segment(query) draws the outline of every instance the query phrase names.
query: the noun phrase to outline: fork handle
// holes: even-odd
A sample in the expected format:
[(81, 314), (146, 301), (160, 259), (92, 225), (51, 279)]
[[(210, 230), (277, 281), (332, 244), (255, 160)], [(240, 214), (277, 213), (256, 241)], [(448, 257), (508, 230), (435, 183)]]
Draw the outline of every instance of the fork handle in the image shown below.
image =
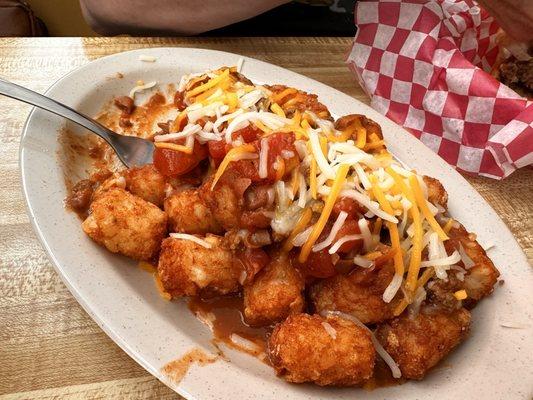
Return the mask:
[(5, 80), (0, 79), (0, 94), (32, 105), (68, 119), (95, 133), (108, 142), (111, 140), (108, 129), (92, 119), (57, 101), (21, 86)]

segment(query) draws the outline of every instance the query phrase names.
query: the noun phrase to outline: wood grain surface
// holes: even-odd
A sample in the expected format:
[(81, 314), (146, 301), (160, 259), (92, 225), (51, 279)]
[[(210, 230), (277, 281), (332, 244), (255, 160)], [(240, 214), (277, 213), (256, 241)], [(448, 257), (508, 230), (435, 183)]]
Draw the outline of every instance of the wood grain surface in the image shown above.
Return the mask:
[[(106, 336), (82, 309), (60, 280), (46, 256), (30, 226), (21, 190), (18, 157), (20, 134), (31, 107), (0, 96), (0, 372), (0, 399), (63, 399), (96, 398), (177, 399), (181, 398), (147, 373)], [(168, 46), (209, 48), (238, 53), (279, 65), (318, 80), (365, 102), (367, 98), (343, 63), (351, 38), (131, 38), (78, 38), (0, 39), (0, 77), (42, 92), (56, 80), (73, 69), (105, 55), (139, 48)], [(516, 171), (510, 178), (500, 182), (482, 178), (467, 178), (494, 208), (513, 232), (531, 263), (533, 259), (533, 168)]]

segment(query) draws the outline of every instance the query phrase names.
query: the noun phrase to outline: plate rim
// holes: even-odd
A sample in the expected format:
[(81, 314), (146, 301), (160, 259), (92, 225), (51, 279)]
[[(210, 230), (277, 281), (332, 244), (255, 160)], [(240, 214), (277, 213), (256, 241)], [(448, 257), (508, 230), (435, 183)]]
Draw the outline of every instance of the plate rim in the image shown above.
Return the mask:
[[(93, 312), (90, 304), (71, 282), (67, 274), (63, 269), (48, 244), (46, 239), (37, 222), (37, 218), (31, 205), (28, 190), (23, 153), (24, 149), (23, 143), (28, 131), (28, 127), (38, 108), (32, 107), (23, 125), (19, 145), (19, 170), (26, 211), (32, 227), (55, 270), (69, 291), (90, 317), (119, 347), (139, 365), (153, 376), (172, 390), (187, 399), (196, 399), (196, 396), (187, 390), (182, 385), (174, 383), (158, 369), (154, 367), (145, 359), (124, 339), (111, 328), (97, 313)], [(155, 51), (177, 51), (184, 50), (235, 56), (236, 59), (243, 57), (255, 62), (284, 69), (301, 76), (315, 84), (327, 87), (329, 89), (350, 97), (353, 102), (377, 112), (369, 105), (340, 90), (288, 68), (252, 57), (225, 51), (205, 48), (183, 47), (179, 46), (168, 46), (148, 47), (129, 50), (106, 55), (92, 60), (71, 70), (57, 79), (45, 90), (44, 95), (49, 94), (56, 86), (76, 73), (88, 68), (104, 60), (108, 61), (114, 58), (118, 58), (127, 53), (145, 53)], [(526, 254), (507, 225), (495, 210), (473, 186), (455, 169), (423, 143), (418, 140), (443, 166), (447, 173), (451, 173), (454, 180), (459, 180), (462, 184), (466, 184), (490, 212), (505, 228), (513, 239), (513, 246), (520, 252), (523, 263), (529, 264)], [(404, 127), (380, 113), (382, 117), (403, 131), (402, 135), (412, 136)]]

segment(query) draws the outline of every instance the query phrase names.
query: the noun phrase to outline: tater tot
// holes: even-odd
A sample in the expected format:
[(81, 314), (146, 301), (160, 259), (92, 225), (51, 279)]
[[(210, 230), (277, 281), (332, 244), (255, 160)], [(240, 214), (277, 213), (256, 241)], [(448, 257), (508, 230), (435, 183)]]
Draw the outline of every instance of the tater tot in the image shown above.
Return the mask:
[[(342, 131), (354, 126), (358, 122), (365, 129), (367, 134), (367, 139), (375, 135), (379, 139), (383, 139), (382, 129), (380, 125), (371, 119), (361, 114), (349, 114), (339, 118), (335, 122), (335, 129)], [(353, 139), (357, 139), (356, 135)]]
[(154, 205), (120, 188), (112, 188), (99, 195), (90, 207), (90, 214), (82, 224), (83, 231), (96, 242), (106, 247), (109, 251), (122, 254), (137, 260), (147, 260), (156, 256), (159, 251), (163, 238), (167, 231), (167, 218), (165, 213)]
[(95, 201), (99, 197), (103, 194), (111, 189), (115, 188), (126, 189), (126, 182), (124, 177), (118, 173), (113, 173), (103, 181), (99, 182), (92, 194), (91, 202)]
[(234, 262), (232, 252), (222, 245), (222, 238), (214, 235), (208, 235), (203, 239), (210, 243), (211, 248), (207, 248), (190, 240), (168, 238), (163, 241), (158, 267), (158, 273), (164, 289), (174, 298), (186, 296), (193, 296), (212, 297), (218, 295), (223, 295), (236, 292), (240, 290), (239, 278), (242, 272), (242, 268), (239, 263)]
[(372, 376), (375, 362), (375, 351), (370, 334), (367, 330), (356, 325), (351, 321), (335, 316), (322, 317), (318, 315), (299, 314), (289, 316), (286, 320), (275, 327), (268, 342), (268, 352), (270, 360), (278, 375), (290, 382), (313, 382), (322, 386), (330, 385), (339, 386), (346, 386), (359, 385)]
[(473, 264), (467, 271), (464, 280), (464, 287), (468, 296), (466, 303), (472, 305), (492, 292), (499, 276), (499, 272), (484, 250), (479, 244), (473, 235), (468, 233), (461, 224), (457, 227), (452, 227), (449, 233), (450, 240), (445, 243), (448, 250), (454, 249), (459, 251), (460, 245)]
[(423, 180), (427, 187), (428, 196), (428, 200), (433, 204), (442, 206), (445, 209), (447, 209), (448, 194), (440, 181), (434, 178), (427, 176), (423, 176)]
[(161, 207), (165, 198), (165, 190), (167, 183), (166, 177), (159, 172), (152, 164), (137, 168), (132, 168), (127, 170), (124, 175), (126, 180), (127, 189), (133, 194), (140, 197), (149, 202)]
[[(324, 119), (331, 119), (331, 114), (325, 105), (318, 101), (318, 96), (316, 95), (292, 88), (291, 92), (287, 91), (288, 87), (284, 85), (275, 85), (266, 87), (273, 92), (273, 97), (276, 98), (276, 102), (282, 107), (288, 117), (292, 117), (296, 111), (302, 112), (309, 111)], [(282, 92), (288, 93), (279, 99)]]
[(433, 307), (422, 308), (417, 317), (411, 317), (406, 313), (378, 327), (376, 334), (378, 339), (400, 368), (403, 377), (418, 380), (422, 379), (430, 369), (442, 359), (468, 335), (471, 318), (470, 313), (464, 308), (451, 312)]
[(212, 190), (212, 179), (209, 179), (199, 190), (199, 196), (208, 206), (214, 218), (225, 230), (238, 229), (240, 228), (241, 217), (244, 204), (244, 193), (251, 183), (250, 179), (237, 177), (230, 173), (226, 172)]
[(391, 303), (385, 303), (382, 298), (384, 292), (394, 276), (394, 267), (390, 262), (380, 266), (367, 269), (357, 268), (348, 275), (339, 275), (319, 281), (310, 288), (309, 297), (316, 312), (327, 311), (340, 311), (352, 315), (365, 324), (374, 324), (392, 318), (394, 307)]
[(300, 274), (293, 266), (290, 259), (285, 255), (274, 255), (270, 263), (259, 272), (251, 284), (244, 287), (244, 317), (247, 324), (254, 326), (266, 326), (281, 321), (291, 314), (301, 313), (304, 306), (304, 299), (302, 293), (304, 286), (304, 279)]
[(217, 234), (222, 233), (222, 229), (213, 216), (210, 209), (205, 202), (199, 195), (198, 189), (186, 189), (188, 190), (177, 191), (170, 195), (164, 202), (164, 209), (168, 216), (169, 222), (169, 229), (173, 232), (179, 232), (193, 234), (202, 234), (210, 233)]

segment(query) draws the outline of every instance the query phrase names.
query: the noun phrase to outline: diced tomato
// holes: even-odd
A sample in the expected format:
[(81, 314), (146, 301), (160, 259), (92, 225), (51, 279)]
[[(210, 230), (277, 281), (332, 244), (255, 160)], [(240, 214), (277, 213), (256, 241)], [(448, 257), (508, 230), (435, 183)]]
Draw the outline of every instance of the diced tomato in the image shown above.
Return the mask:
[[(261, 180), (269, 183), (274, 182), (280, 178), (280, 172), (275, 168), (276, 164), (283, 169), (281, 177), (288, 175), (298, 164), (298, 158), (296, 154), (296, 150), (294, 144), (295, 138), (293, 133), (276, 133), (268, 136), (267, 178), (264, 179), (260, 179), (257, 173), (257, 180)], [(283, 150), (291, 151), (295, 155), (287, 159), (282, 157)], [(261, 140), (257, 140), (253, 143), (259, 155), (261, 149)], [(255, 181), (254, 177), (249, 177)]]
[(332, 212), (334, 216), (338, 215), (342, 211), (346, 212), (349, 218), (358, 218), (360, 214), (364, 214), (366, 211), (364, 207), (359, 203), (352, 199), (347, 197), (342, 197), (335, 203)]
[[(283, 175), (288, 175), (297, 164), (298, 160), (296, 150), (294, 145), (295, 137), (293, 133), (277, 133), (270, 136), (268, 143), (269, 147), (268, 156), (268, 181), (275, 181), (279, 174), (275, 167), (276, 160), (283, 160), (285, 170)], [(293, 152), (294, 156), (287, 159), (281, 156), (284, 150)]]
[(223, 140), (216, 141), (212, 140), (207, 143), (209, 152), (209, 156), (213, 159), (217, 166), (223, 159), (227, 153), (231, 149), (231, 145), (228, 144)]
[[(341, 238), (348, 235), (361, 234), (358, 222), (352, 219), (350, 219), (345, 221), (344, 225), (341, 228), (337, 234), (333, 242), (334, 243)], [(363, 240), (361, 239), (345, 242), (338, 250), (339, 253), (347, 253), (353, 250), (360, 250), (363, 244)]]
[(206, 146), (199, 143), (200, 142), (195, 142), (193, 154), (189, 154), (182, 152), (169, 149), (159, 148), (155, 148), (153, 159), (154, 166), (164, 175), (169, 176), (180, 176), (194, 169), (201, 161), (207, 157), (207, 150)]
[(249, 125), (243, 128), (236, 131), (232, 133), (232, 139), (235, 140), (240, 137), (242, 137), (242, 140), (246, 143), (250, 143), (257, 140), (258, 138), (262, 133), (262, 131), (254, 125), (250, 124)]
[(235, 171), (239, 176), (243, 177), (248, 178), (253, 182), (258, 182), (262, 180), (259, 178), (258, 169), (256, 164), (249, 160), (240, 160), (238, 161), (232, 162), (228, 168), (228, 170)]
[(296, 265), (297, 267), (304, 276), (309, 276), (317, 278), (326, 278), (334, 276), (336, 273), (335, 264), (334, 266), (332, 255), (329, 254), (327, 248), (317, 252), (311, 252), (308, 257), (305, 263)]
[[(224, 139), (219, 141), (209, 141), (208, 144), (209, 151), (209, 155), (214, 161), (216, 166), (220, 163), (232, 147), (232, 145), (227, 143)], [(240, 137), (244, 140), (245, 143), (249, 143), (255, 141), (261, 133), (262, 131), (256, 127), (252, 125), (248, 125), (248, 126), (237, 131), (233, 132), (232, 137), (234, 140)]]
[[(294, 144), (295, 139), (293, 133), (275, 133), (268, 137), (269, 151), (268, 149), (267, 172), (267, 178), (263, 179), (259, 177), (258, 168), (258, 160), (242, 160), (233, 162), (229, 165), (227, 170), (231, 170), (236, 172), (242, 177), (250, 178), (254, 182), (271, 183), (289, 174), (297, 166), (299, 161)], [(220, 163), (232, 146), (222, 140), (208, 142), (209, 155), (214, 161), (216, 166)], [(246, 141), (255, 138), (252, 143), (259, 155), (261, 149), (261, 140), (256, 137), (262, 132), (256, 128), (248, 127), (235, 132), (240, 132), (240, 136)], [(287, 159), (282, 157), (283, 150), (292, 151), (294, 155)], [(283, 172), (282, 176), (274, 167), (275, 163), (282, 164)]]

